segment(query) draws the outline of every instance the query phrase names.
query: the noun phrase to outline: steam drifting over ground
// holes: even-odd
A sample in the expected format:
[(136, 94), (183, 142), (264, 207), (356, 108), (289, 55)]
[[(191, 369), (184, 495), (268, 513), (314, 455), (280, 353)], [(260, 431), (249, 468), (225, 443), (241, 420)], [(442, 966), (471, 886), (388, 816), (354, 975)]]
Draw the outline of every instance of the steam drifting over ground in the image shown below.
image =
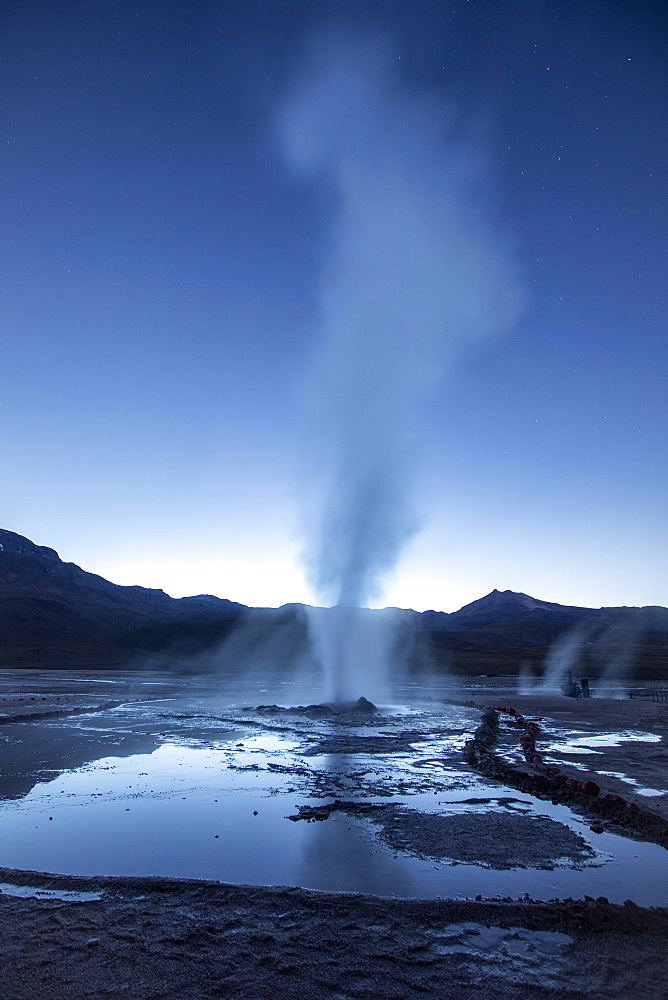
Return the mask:
[[(320, 186), (335, 204), (330, 250), (317, 293), (319, 321), (307, 402), (307, 563), (321, 601), (353, 609), (380, 598), (384, 576), (397, 562), (403, 546), (419, 526), (419, 510), (413, 492), (423, 406), (436, 389), (457, 352), (471, 342), (508, 328), (517, 317), (520, 297), (509, 249), (486, 215), (481, 192), (485, 178), (484, 157), (457, 134), (455, 111), (409, 86), (400, 76), (398, 55), (384, 40), (326, 37), (313, 42), (301, 75), (278, 109), (279, 130), (288, 164), (306, 181)], [(356, 696), (351, 677), (360, 670), (354, 637), (359, 630), (347, 613), (339, 627), (327, 616), (331, 633), (318, 639), (335, 698)]]

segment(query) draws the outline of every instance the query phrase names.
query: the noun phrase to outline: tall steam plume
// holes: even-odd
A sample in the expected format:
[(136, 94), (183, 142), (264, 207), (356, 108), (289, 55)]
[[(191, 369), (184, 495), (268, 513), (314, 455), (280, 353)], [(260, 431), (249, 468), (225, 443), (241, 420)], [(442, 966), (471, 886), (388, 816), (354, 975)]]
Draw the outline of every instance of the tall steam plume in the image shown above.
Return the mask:
[(313, 46), (306, 70), (281, 105), (278, 121), (287, 162), (300, 176), (322, 186), (334, 205), (331, 246), (318, 289), (319, 326), (309, 392), (309, 457), (308, 566), (322, 603), (337, 605), (338, 613), (318, 616), (331, 633), (321, 638), (321, 651), (332, 673), (332, 697), (353, 697), (352, 678), (360, 666), (354, 662), (359, 621), (352, 610), (380, 597), (384, 575), (396, 564), (404, 544), (418, 527), (418, 510), (412, 492), (422, 411), (458, 350), (472, 341), (509, 327), (517, 316), (519, 299), (509, 253), (484, 217), (482, 158), (454, 136), (455, 122), (452, 109), (410, 88), (400, 77), (398, 56), (383, 41), (326, 39)]

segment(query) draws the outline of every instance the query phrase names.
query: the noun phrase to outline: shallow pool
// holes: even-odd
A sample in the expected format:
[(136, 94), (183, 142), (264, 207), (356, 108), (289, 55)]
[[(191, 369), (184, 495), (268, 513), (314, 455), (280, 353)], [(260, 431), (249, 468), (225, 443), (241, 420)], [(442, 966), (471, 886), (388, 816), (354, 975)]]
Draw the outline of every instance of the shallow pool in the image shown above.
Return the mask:
[[(563, 807), (536, 800), (498, 784), (488, 785), (464, 765), (461, 748), (480, 720), (478, 710), (421, 701), (386, 707), (380, 715), (344, 720), (265, 712), (200, 691), (128, 703), (99, 713), (8, 724), (0, 732), (2, 752), (12, 763), (0, 788), (0, 866), (79, 875), (156, 875), (416, 897), (530, 896), (534, 898), (601, 896), (617, 902), (630, 898), (642, 905), (665, 905), (666, 889), (656, 874), (665, 864), (665, 851), (653, 845), (589, 831), (588, 823)], [(441, 818), (428, 842), (397, 837), (397, 828), (420, 827), (419, 816)], [(345, 805), (321, 821), (291, 820), (301, 810), (337, 801)], [(504, 831), (508, 854), (490, 868), (487, 850), (497, 829)], [(533, 827), (545, 843), (528, 850)]]

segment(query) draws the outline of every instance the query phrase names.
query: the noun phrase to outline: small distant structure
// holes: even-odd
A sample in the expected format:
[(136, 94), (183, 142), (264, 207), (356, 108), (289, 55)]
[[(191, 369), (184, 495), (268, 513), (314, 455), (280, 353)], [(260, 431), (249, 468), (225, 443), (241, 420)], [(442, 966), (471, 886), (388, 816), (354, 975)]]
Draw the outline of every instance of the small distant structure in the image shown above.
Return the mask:
[(561, 691), (564, 696), (574, 698), (590, 698), (591, 696), (588, 679), (581, 679), (580, 683), (574, 679), (571, 670), (567, 669), (562, 676)]
[(628, 696), (631, 699), (646, 699), (650, 698), (654, 702), (668, 702), (668, 689), (642, 689), (629, 691)]

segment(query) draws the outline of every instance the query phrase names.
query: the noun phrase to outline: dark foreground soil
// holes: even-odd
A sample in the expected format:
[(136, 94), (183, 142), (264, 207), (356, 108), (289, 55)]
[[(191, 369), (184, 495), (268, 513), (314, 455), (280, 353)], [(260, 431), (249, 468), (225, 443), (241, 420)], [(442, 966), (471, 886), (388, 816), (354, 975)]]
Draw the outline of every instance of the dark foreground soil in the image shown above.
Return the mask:
[(160, 879), (74, 879), (0, 870), (0, 879), (52, 888), (102, 891), (102, 899), (87, 902), (0, 896), (0, 995), (12, 1000), (100, 1000), (110, 998), (202, 1000), (262, 1000), (275, 997), (368, 1000), (380, 997), (401, 1000), (429, 997), (513, 1000), (571, 1000), (636, 997), (651, 1000), (666, 998), (668, 911), (611, 905), (601, 901), (538, 903), (526, 901), (407, 901), (289, 889), (244, 887)]

